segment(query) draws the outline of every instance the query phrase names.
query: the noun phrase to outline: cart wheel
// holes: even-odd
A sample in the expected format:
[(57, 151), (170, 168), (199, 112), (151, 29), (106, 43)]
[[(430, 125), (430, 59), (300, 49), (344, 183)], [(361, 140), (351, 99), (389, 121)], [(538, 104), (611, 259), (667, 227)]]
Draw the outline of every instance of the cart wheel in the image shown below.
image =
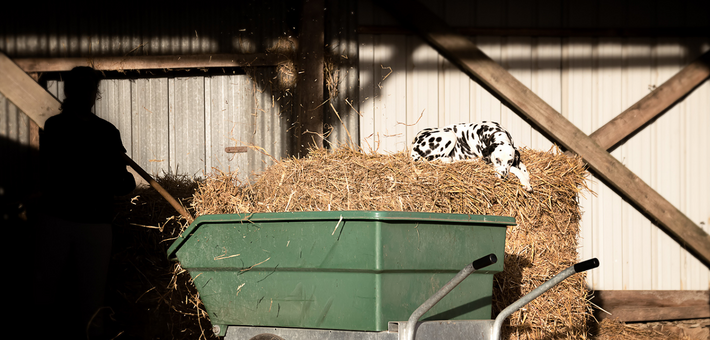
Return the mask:
[(260, 334), (253, 337), (249, 340), (285, 340), (283, 338), (273, 334), (263, 333), (265, 334)]

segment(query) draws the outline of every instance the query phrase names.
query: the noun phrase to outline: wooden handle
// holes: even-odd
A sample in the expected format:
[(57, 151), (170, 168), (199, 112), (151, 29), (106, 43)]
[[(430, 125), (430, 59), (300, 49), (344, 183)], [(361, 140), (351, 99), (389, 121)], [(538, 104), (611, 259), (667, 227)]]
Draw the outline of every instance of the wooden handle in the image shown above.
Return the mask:
[(169, 193), (149, 174), (144, 170), (134, 161), (123, 152), (123, 157), (127, 164), (132, 168), (143, 178), (174, 208), (191, 224), (194, 219), (191, 214)]

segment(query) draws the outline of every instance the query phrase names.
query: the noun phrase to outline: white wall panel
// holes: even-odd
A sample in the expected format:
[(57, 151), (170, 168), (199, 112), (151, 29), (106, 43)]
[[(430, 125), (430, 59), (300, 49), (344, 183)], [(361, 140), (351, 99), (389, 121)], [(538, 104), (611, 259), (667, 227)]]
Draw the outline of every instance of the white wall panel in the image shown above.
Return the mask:
[[(668, 79), (710, 46), (707, 39), (668, 40), (644, 38), (591, 38), (475, 37), (474, 41), (482, 50), (587, 134), (592, 133)], [(501, 122), (511, 133), (519, 146), (548, 151), (553, 144), (482, 88), (414, 36), (368, 35), (360, 38), (360, 66), (363, 137), (379, 136), (379, 152), (386, 153), (408, 149), (413, 135), (422, 128), (469, 121), (495, 120)], [(590, 176), (589, 186), (596, 194), (587, 193), (579, 198), (583, 213), (580, 238), (580, 258), (599, 257), (602, 267), (588, 274), (589, 287), (596, 289), (708, 289), (709, 270), (612, 190), (595, 178)], [(710, 185), (705, 171), (695, 170), (707, 168), (709, 143), (707, 135), (700, 132), (710, 129), (708, 121), (710, 86), (707, 82), (682, 102), (612, 151), (613, 155), (703, 228), (708, 229)]]
[[(473, 121), (495, 121), (500, 122), (503, 106), (500, 101), (476, 83), (475, 102), (476, 109), (474, 113)], [(500, 64), (502, 60), (501, 42), (502, 38), (498, 37), (477, 37), (475, 41), (478, 47), (491, 58), (491, 59)]]
[[(532, 41), (536, 44), (532, 49), (533, 66), (532, 75), (532, 90), (556, 110), (562, 113), (562, 91), (560, 90), (562, 86), (562, 46), (560, 38), (540, 38)], [(535, 145), (542, 150), (549, 150), (553, 144), (539, 132), (532, 130), (531, 142), (530, 145)]]
[[(677, 105), (660, 117), (652, 127), (654, 136), (652, 143), (655, 148), (652, 180), (654, 188), (673, 205), (680, 208), (680, 202), (681, 189), (680, 185), (681, 171), (680, 156), (683, 151), (680, 143), (682, 134), (680, 121), (683, 105)], [(681, 251), (680, 246), (667, 235), (658, 229), (654, 229), (657, 252), (655, 252), (657, 257), (653, 289), (681, 289), (680, 276), (681, 272), (680, 257)], [(671, 77), (681, 69), (682, 65), (683, 50), (676, 43), (668, 41), (659, 41), (655, 47), (655, 52), (658, 60), (663, 60), (663, 63), (657, 66), (653, 85), (660, 85)]]
[[(623, 269), (623, 224), (621, 220), (621, 200), (619, 196), (606, 186), (600, 185), (597, 191), (598, 195), (592, 199), (593, 210), (595, 217), (606, 228), (594, 228), (594, 239), (597, 243), (598, 259), (606, 264), (598, 271), (602, 280), (612, 287), (608, 289), (622, 289)], [(592, 113), (593, 121), (593, 130), (598, 129), (623, 111), (621, 100), (622, 71), (621, 66), (622, 45), (620, 39), (602, 39), (597, 43), (595, 69), (594, 73), (596, 100), (593, 104), (594, 109)], [(614, 157), (623, 161), (623, 147), (611, 152)]]
[[(635, 209), (627, 205), (623, 205), (622, 210), (625, 242), (627, 245), (624, 249), (624, 270), (623, 287), (637, 287), (634, 289), (653, 290), (652, 279), (653, 258), (652, 243), (652, 231), (657, 228), (645, 217)], [(624, 58), (629, 61), (626, 62), (627, 70), (623, 73), (622, 98), (622, 105), (625, 109), (648, 94), (649, 88), (653, 86), (652, 75), (652, 48), (651, 39), (632, 39), (625, 46)], [(623, 163), (646, 183), (651, 183), (651, 129), (646, 128), (640, 131), (632, 138), (627, 141), (623, 147), (625, 151)]]

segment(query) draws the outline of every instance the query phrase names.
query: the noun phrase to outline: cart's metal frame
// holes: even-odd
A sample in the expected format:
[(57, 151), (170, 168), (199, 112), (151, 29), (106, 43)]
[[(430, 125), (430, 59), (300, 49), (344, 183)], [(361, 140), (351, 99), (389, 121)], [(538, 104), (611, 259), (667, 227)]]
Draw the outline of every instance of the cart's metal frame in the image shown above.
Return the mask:
[[(497, 258), (494, 254), (490, 254), (469, 264), (437, 292), (424, 302), (410, 317), (408, 321), (401, 321), (389, 322), (387, 331), (378, 332), (289, 328), (234, 326), (228, 326), (224, 340), (298, 340), (303, 339), (324, 340), (328, 339), (337, 340), (383, 340), (466, 339), (499, 340), (503, 321), (513, 313), (559, 283), (574, 274), (598, 267), (600, 262), (595, 258), (571, 266), (558, 274), (509, 306), (499, 313), (495, 320), (443, 320), (418, 322), (420, 318), (467, 277), (477, 270), (497, 262)], [(218, 328), (215, 332), (220, 333)]]

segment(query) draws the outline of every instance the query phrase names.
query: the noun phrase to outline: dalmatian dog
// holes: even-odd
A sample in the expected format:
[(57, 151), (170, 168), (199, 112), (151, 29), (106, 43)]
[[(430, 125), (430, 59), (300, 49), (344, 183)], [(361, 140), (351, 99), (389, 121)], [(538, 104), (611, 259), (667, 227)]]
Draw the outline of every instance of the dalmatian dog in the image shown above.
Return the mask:
[(499, 178), (505, 178), (510, 172), (517, 176), (525, 190), (529, 192), (533, 190), (530, 184), (530, 176), (525, 165), (520, 160), (520, 152), (515, 148), (512, 136), (496, 122), (485, 121), (480, 123), (465, 123), (450, 125), (443, 128), (426, 128), (420, 131), (414, 139), (411, 155), (415, 161), (422, 159), (429, 161), (439, 159), (446, 163), (457, 161), (477, 158), (481, 158), (488, 164), (493, 164)]

